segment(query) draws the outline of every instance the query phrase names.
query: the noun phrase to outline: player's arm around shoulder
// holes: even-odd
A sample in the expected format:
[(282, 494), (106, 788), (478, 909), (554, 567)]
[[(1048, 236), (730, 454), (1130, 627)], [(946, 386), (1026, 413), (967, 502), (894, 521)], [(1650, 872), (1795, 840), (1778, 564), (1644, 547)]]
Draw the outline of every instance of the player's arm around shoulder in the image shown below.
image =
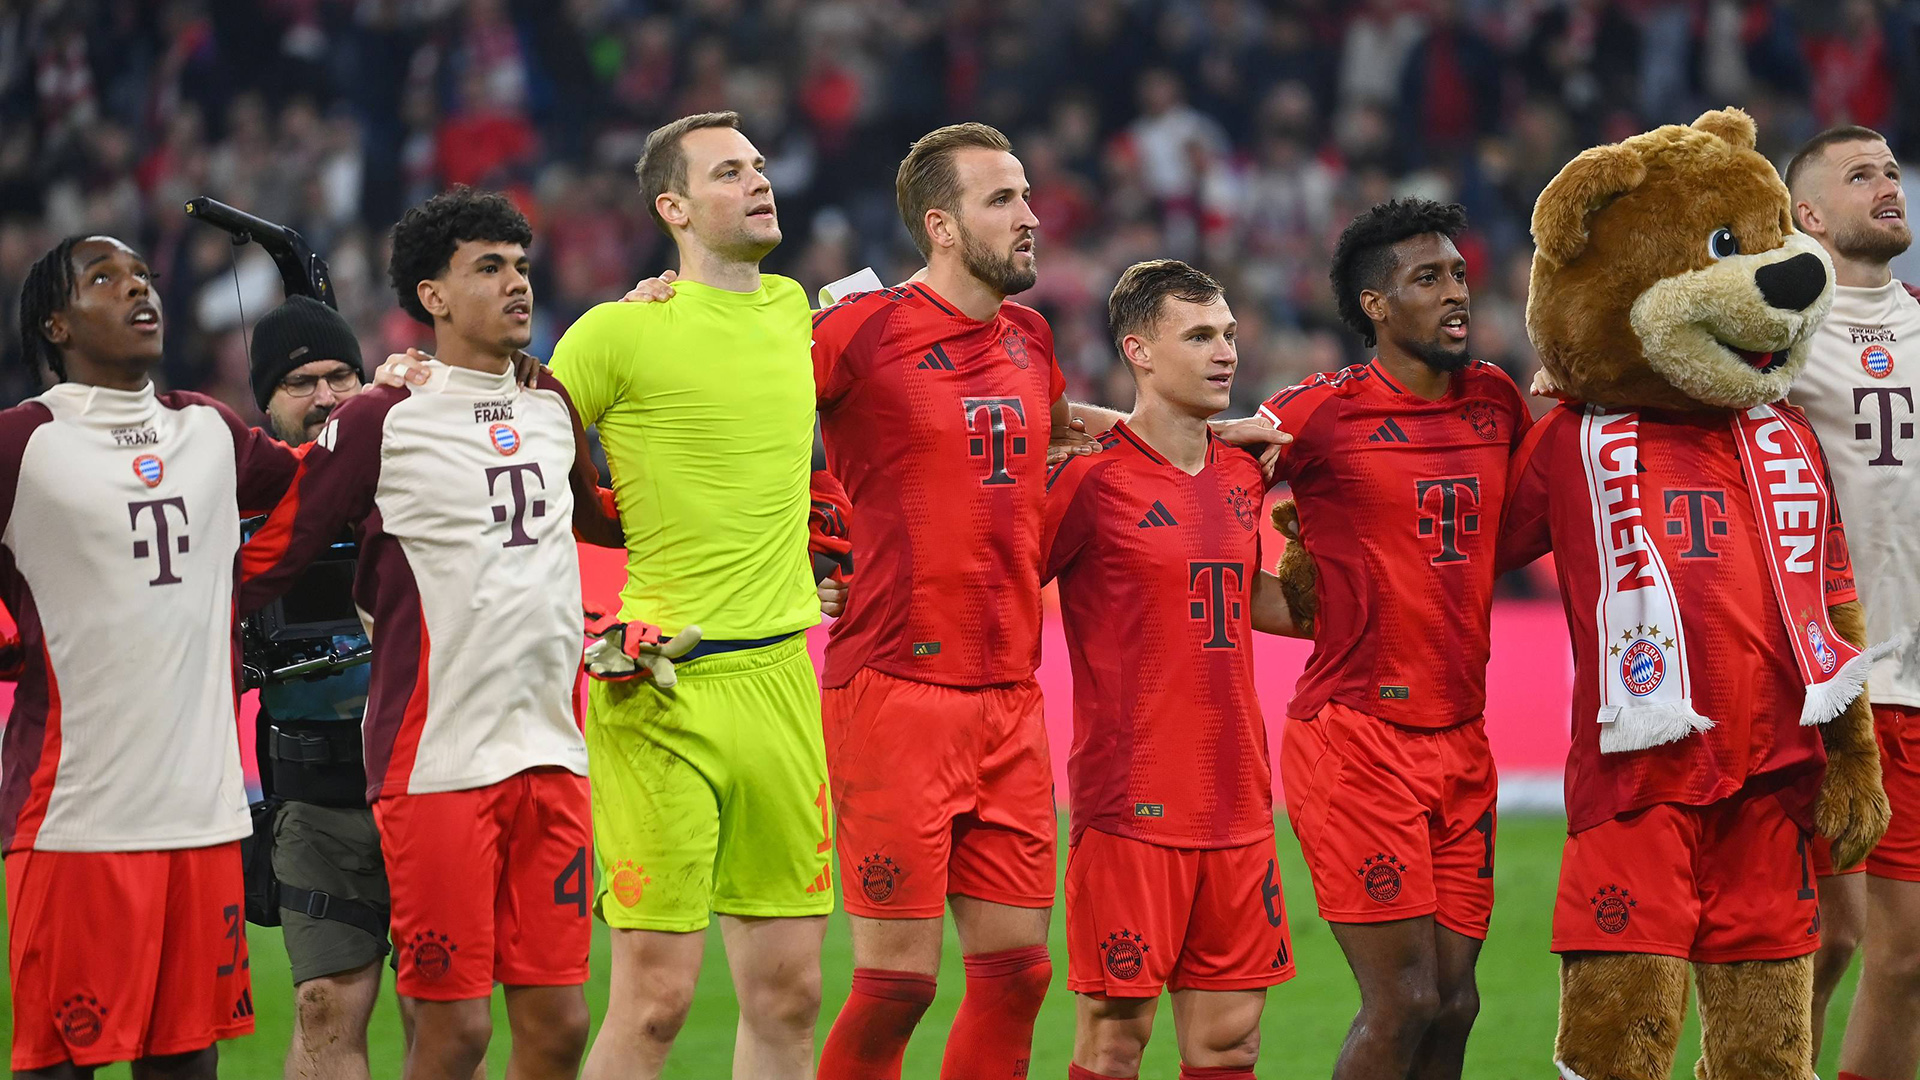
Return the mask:
[(598, 467), (594, 464), (583, 420), (563, 382), (549, 368), (542, 366), (535, 376), (534, 390), (555, 393), (567, 410), (573, 438), (574, 458), (569, 474), (569, 485), (573, 498), (572, 523), (577, 540), (598, 546), (617, 548), (625, 548), (624, 532), (610, 490), (601, 487)]
[(412, 395), (408, 389), (377, 384), (364, 390), (336, 409), (313, 442), (305, 447), (293, 479), (266, 521), (242, 547), (238, 605), (243, 613), (255, 610), (283, 593), (303, 569), (349, 525), (359, 525), (371, 512), (380, 469), (382, 443), (389, 413)]

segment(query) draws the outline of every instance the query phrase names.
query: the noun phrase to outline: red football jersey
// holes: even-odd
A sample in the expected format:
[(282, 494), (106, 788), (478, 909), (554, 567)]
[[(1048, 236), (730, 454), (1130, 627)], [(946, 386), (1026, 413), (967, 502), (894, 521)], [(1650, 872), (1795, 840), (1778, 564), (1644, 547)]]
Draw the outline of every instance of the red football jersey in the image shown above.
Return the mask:
[(1054, 357), (1052, 331), (1035, 310), (1007, 301), (990, 322), (972, 320), (920, 283), (848, 297), (815, 315), (813, 356), (828, 469), (841, 481), (853, 508), (853, 576), (846, 611), (831, 627), (823, 682), (830, 687), (844, 686), (862, 666), (916, 681), (968, 687), (1020, 681), (1032, 675), (1039, 661), (1042, 506), (1052, 403), (1066, 388)]
[[(1683, 614), (1693, 708), (1715, 726), (1668, 744), (1626, 753), (1602, 754), (1599, 749), (1600, 646), (1596, 618), (1601, 583), (1597, 574), (1577, 572), (1600, 563), (1580, 450), (1580, 409), (1563, 405), (1547, 415), (1516, 455), (1500, 557), (1502, 567), (1522, 565), (1553, 547), (1562, 553), (1555, 561), (1575, 658), (1572, 738), (1564, 783), (1570, 831), (1577, 832), (1618, 815), (1658, 803), (1705, 805), (1733, 794), (1752, 778), (1770, 774), (1788, 813), (1807, 825), (1826, 757), (1818, 729), (1798, 724), (1805, 691), (1773, 587), (1731, 426), (1725, 415), (1639, 413), (1640, 506), (1650, 519), (1645, 531), (1661, 554)], [(1829, 607), (1856, 598), (1839, 510), (1830, 493), (1825, 590)], [(1773, 406), (1810, 447), (1818, 440), (1800, 410), (1779, 402)]]
[(1300, 513), (1301, 537), (1317, 566), (1320, 609), (1312, 653), (1287, 710), (1292, 717), (1312, 718), (1329, 700), (1406, 727), (1443, 728), (1473, 720), (1483, 712), (1495, 551), (1511, 453), (1532, 422), (1513, 380), (1494, 365), (1475, 360), (1453, 377), (1448, 393), (1432, 402), (1400, 388), (1374, 360), (1279, 391), (1259, 411), (1295, 438), (1281, 451), (1276, 479), (1289, 480)]
[(1121, 422), (1103, 437), (1104, 453), (1069, 459), (1052, 471), (1046, 504), (1047, 578), (1057, 577), (1074, 679), (1074, 736), (1068, 767), (1072, 843), (1088, 828), (1134, 839), (1181, 848), (1220, 848), (1253, 843), (1273, 833), (1270, 761), (1253, 679), (1250, 589), (1261, 564), (1259, 520), (1265, 484), (1257, 461), (1246, 452), (1211, 439), (1205, 467), (1191, 477), (1156, 452)]

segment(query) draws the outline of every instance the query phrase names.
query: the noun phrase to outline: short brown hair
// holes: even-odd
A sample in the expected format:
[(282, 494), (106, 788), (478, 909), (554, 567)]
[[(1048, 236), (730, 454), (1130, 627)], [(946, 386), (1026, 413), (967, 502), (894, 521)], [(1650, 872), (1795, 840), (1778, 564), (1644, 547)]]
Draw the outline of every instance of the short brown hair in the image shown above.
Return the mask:
[(1125, 270), (1109, 296), (1108, 309), (1111, 336), (1117, 351), (1127, 336), (1153, 332), (1156, 328), (1164, 301), (1169, 297), (1194, 304), (1208, 304), (1223, 295), (1224, 289), (1215, 278), (1183, 262), (1172, 258), (1137, 262)]
[(955, 210), (961, 194), (954, 155), (962, 149), (976, 148), (1012, 152), (1011, 142), (1000, 131), (984, 123), (968, 122), (941, 127), (925, 135), (914, 143), (900, 165), (896, 177), (896, 197), (902, 219), (916, 247), (924, 257), (930, 256), (932, 244), (925, 226), (925, 214), (930, 209)]
[(689, 115), (667, 124), (650, 133), (635, 167), (636, 176), (649, 213), (661, 230), (671, 236), (671, 231), (657, 209), (657, 199), (662, 194), (670, 191), (685, 195), (687, 187), (687, 159), (682, 146), (683, 137), (694, 130), (723, 127), (739, 129), (740, 115), (732, 110)]
[(1886, 142), (1885, 137), (1873, 129), (1857, 125), (1844, 125), (1826, 129), (1807, 141), (1791, 158), (1784, 173), (1784, 181), (1791, 192), (1797, 181), (1810, 161), (1821, 155), (1831, 146), (1842, 143), (1858, 141), (1869, 141)]

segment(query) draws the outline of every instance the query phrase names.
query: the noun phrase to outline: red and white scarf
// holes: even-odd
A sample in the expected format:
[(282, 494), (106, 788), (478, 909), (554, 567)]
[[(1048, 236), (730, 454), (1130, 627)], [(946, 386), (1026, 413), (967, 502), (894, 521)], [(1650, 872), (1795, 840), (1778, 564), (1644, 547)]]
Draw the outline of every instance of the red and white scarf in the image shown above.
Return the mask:
[[(1595, 614), (1600, 678), (1600, 750), (1607, 753), (1632, 751), (1675, 741), (1713, 724), (1692, 708), (1687, 636), (1672, 578), (1652, 537), (1641, 504), (1637, 444), (1638, 413), (1609, 413), (1589, 405), (1581, 421), (1581, 450), (1599, 558), (1600, 590)], [(1732, 424), (1773, 587), (1806, 689), (1800, 724), (1822, 724), (1842, 712), (1863, 690), (1870, 666), (1887, 645), (1859, 651), (1834, 632), (1823, 593), (1829, 498), (1815, 450), (1770, 406), (1764, 404), (1735, 415)]]

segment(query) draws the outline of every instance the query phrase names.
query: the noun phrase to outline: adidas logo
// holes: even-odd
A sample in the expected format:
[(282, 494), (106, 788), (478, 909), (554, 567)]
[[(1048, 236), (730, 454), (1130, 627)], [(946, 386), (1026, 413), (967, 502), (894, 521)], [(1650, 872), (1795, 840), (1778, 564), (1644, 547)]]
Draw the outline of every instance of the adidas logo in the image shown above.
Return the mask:
[(1377, 428), (1375, 432), (1367, 438), (1368, 442), (1387, 442), (1410, 443), (1410, 439), (1393, 419), (1389, 418)]
[(1145, 516), (1137, 523), (1137, 527), (1142, 529), (1160, 526), (1172, 526), (1178, 523), (1162, 502), (1155, 500)]
[(255, 1015), (250, 989), (242, 992), (230, 1015), (230, 1020), (235, 1021)]
[(936, 343), (933, 348), (915, 367), (919, 370), (941, 370), (952, 371), (957, 369), (945, 352), (941, 344)]
[(831, 868), (827, 866), (822, 868), (812, 883), (805, 890), (806, 894), (830, 893), (832, 889)]

